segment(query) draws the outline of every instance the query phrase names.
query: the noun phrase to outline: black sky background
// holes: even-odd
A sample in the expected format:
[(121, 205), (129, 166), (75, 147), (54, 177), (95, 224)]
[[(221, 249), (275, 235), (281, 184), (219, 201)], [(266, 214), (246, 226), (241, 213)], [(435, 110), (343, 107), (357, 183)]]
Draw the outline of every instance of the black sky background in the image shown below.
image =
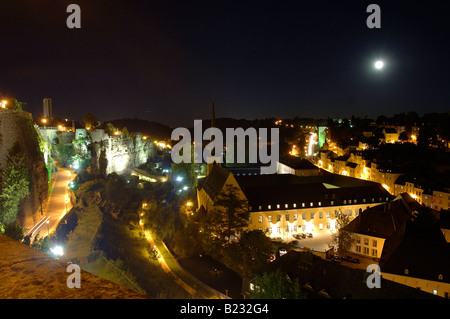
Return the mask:
[[(450, 97), (450, 68), (449, 23), (446, 1), (413, 2), (409, 1), (243, 1), (197, 1), (73, 0), (69, 1), (47, 0), (1, 0), (0, 5), (0, 96), (11, 96), (27, 103), (28, 109), (35, 116), (42, 114), (42, 98), (53, 98), (53, 115), (81, 120), (88, 110), (103, 121), (126, 117), (147, 119), (175, 126), (192, 126), (193, 120), (210, 118), (212, 99), (216, 106), (216, 116), (253, 119), (270, 117), (283, 118), (298, 116), (314, 118), (391, 115), (402, 112), (415, 111), (420, 115), (431, 112), (448, 112)], [(71, 2), (81, 6), (81, 29), (68, 29), (66, 8)], [(366, 8), (371, 2), (381, 6), (381, 29), (368, 29)], [(381, 73), (373, 70), (373, 63), (378, 57), (385, 60), (386, 67)]]

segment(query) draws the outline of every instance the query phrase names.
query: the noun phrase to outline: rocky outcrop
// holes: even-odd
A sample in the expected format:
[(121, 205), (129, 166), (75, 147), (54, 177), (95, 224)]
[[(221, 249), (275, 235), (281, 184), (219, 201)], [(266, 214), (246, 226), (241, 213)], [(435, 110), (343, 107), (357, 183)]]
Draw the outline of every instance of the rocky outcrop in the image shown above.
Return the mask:
[(92, 138), (91, 167), (94, 171), (98, 170), (99, 173), (105, 174), (109, 174), (114, 172), (119, 174), (128, 173), (131, 168), (135, 168), (142, 164), (147, 162), (149, 158), (153, 157), (155, 154), (155, 149), (153, 143), (143, 139), (142, 134), (138, 133), (128, 136), (123, 135), (117, 136), (102, 135), (104, 138), (98, 138), (101, 132), (97, 132)]

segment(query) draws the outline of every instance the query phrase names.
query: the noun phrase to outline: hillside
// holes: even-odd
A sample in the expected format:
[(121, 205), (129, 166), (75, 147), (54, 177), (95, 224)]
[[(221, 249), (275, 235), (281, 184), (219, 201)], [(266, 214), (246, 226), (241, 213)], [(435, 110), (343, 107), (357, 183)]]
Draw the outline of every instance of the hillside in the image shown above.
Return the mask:
[(133, 119), (126, 118), (122, 119), (118, 119), (107, 121), (121, 130), (126, 127), (129, 132), (141, 132), (144, 136), (148, 136), (154, 139), (162, 139), (166, 140), (170, 138), (173, 128), (160, 123), (155, 122), (141, 119)]

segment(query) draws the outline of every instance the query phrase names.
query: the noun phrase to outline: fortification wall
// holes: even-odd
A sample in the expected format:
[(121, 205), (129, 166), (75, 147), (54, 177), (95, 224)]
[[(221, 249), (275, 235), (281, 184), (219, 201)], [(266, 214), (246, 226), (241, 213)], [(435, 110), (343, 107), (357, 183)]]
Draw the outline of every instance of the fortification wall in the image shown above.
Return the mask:
[(16, 142), (20, 143), (22, 149), (26, 154), (31, 175), (30, 193), (23, 201), (18, 216), (18, 223), (24, 227), (27, 227), (37, 221), (40, 215), (40, 203), (46, 200), (48, 193), (48, 172), (45, 166), (44, 159), (40, 152), (37, 140), (32, 138), (32, 134), (36, 133), (30, 117), (28, 113), (20, 112), (16, 110), (0, 110), (0, 170), (3, 170), (7, 164), (8, 153), (11, 148)]

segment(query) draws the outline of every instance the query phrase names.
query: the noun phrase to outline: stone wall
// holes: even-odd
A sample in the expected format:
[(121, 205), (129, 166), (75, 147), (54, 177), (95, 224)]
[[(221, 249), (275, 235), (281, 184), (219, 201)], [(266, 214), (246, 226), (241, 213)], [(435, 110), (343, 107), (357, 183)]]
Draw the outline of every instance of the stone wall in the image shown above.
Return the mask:
[(4, 169), (7, 164), (8, 152), (15, 143), (19, 142), (23, 151), (27, 154), (28, 163), (31, 174), (30, 194), (25, 198), (21, 204), (21, 209), (18, 216), (18, 222), (24, 227), (34, 223), (39, 219), (40, 211), (40, 203), (46, 200), (48, 193), (48, 172), (45, 166), (44, 159), (40, 150), (37, 140), (31, 135), (36, 133), (30, 116), (26, 113), (15, 110), (0, 110), (0, 170)]

